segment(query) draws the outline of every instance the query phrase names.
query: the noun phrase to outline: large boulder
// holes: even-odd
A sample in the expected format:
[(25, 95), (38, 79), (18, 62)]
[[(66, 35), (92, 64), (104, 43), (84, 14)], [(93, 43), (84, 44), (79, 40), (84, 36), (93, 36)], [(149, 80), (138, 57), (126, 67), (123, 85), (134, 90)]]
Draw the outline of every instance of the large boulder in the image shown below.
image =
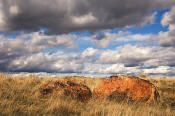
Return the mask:
[(87, 86), (80, 84), (75, 83), (70, 81), (63, 81), (57, 80), (59, 81), (51, 82), (50, 82), (41, 86), (40, 88), (40, 92), (45, 95), (48, 94), (53, 94), (60, 95), (71, 96), (73, 98), (78, 100), (82, 102), (87, 102), (92, 96), (92, 94), (90, 90)]
[(126, 99), (132, 101), (149, 101), (147, 102), (155, 101), (159, 98), (159, 94), (156, 88), (153, 84), (146, 80), (141, 79), (137, 77), (126, 75), (114, 75), (116, 76), (112, 76), (109, 78), (104, 79), (104, 80), (94, 91), (94, 96), (97, 98), (108, 98), (112, 99), (116, 98), (114, 99), (122, 100)]

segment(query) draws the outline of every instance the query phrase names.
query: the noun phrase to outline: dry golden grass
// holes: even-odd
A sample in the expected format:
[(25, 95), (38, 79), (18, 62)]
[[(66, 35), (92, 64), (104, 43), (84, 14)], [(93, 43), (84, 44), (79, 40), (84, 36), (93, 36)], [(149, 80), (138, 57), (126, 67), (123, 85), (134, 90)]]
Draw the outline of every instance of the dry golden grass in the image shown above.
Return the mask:
[[(64, 80), (65, 78), (50, 78), (48, 77), (44, 78), (40, 78), (34, 75), (31, 75), (27, 77), (17, 77), (13, 78), (2, 74), (0, 74), (0, 116), (58, 116), (174, 116), (175, 112), (171, 107), (172, 104), (175, 103), (175, 78), (158, 78), (154, 79), (152, 78), (144, 78), (151, 81), (158, 88), (160, 95), (160, 100), (158, 104), (154, 104), (150, 105), (142, 103), (138, 104), (122, 102), (118, 103), (114, 101), (104, 100), (97, 100), (93, 98), (87, 103), (82, 103), (72, 99), (69, 97), (52, 95), (46, 96), (41, 95), (38, 89), (41, 85), (48, 82), (52, 80), (62, 79)], [(87, 85), (92, 91), (104, 78), (95, 78), (73, 77), (68, 77), (65, 79), (71, 80), (75, 82)]]

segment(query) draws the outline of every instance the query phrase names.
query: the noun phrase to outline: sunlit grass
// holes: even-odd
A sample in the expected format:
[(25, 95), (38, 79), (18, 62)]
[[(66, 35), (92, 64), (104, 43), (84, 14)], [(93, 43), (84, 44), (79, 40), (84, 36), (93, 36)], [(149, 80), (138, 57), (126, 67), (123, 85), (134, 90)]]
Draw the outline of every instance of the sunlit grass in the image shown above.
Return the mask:
[(103, 78), (86, 78), (82, 77), (52, 78), (47, 77), (45, 78), (40, 78), (34, 75), (31, 75), (27, 77), (15, 77), (15, 78), (0, 74), (0, 115), (15, 116), (54, 116), (173, 116), (175, 113), (175, 108), (173, 111), (172, 105), (175, 101), (175, 78), (144, 78), (151, 81), (157, 87), (160, 94), (160, 100), (158, 104), (146, 104), (142, 103), (138, 104), (122, 102), (119, 103), (114, 101), (104, 100), (98, 100), (93, 98), (87, 103), (82, 103), (75, 100), (69, 97), (53, 95), (46, 96), (40, 95), (39, 88), (41, 85), (53, 80), (63, 79), (67, 79), (75, 82), (87, 85), (92, 91), (97, 87), (99, 83), (103, 81)]

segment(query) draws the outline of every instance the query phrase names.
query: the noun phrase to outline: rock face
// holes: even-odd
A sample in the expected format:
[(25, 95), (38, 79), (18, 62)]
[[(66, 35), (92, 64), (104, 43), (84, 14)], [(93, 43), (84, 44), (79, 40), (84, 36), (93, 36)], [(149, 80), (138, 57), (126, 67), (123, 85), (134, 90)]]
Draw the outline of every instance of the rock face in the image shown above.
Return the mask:
[(87, 86), (74, 83), (70, 81), (57, 81), (53, 82), (50, 82), (46, 84), (41, 86), (40, 88), (40, 92), (45, 95), (48, 94), (52, 94), (61, 95), (70, 96), (75, 99), (80, 100), (78, 101), (84, 102), (88, 101), (92, 96), (92, 94), (90, 90)]
[(94, 96), (97, 98), (104, 98), (108, 97), (111, 99), (115, 98), (119, 100), (123, 100), (126, 99), (132, 101), (137, 101), (135, 102), (141, 101), (145, 101), (149, 102), (153, 101), (157, 101), (158, 97), (159, 99), (159, 94), (157, 90), (153, 84), (148, 81), (132, 76), (126, 75), (118, 75), (114, 76), (109, 77), (111, 78), (106, 78), (94, 91)]

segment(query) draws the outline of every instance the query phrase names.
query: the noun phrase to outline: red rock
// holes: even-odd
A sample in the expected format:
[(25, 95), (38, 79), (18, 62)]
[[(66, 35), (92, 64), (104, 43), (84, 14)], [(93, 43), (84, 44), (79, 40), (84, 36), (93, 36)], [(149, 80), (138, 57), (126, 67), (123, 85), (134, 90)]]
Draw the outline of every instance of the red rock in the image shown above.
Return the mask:
[(69, 95), (74, 98), (78, 99), (79, 101), (84, 102), (88, 101), (92, 96), (92, 94), (90, 90), (87, 86), (78, 84), (68, 81), (67, 82), (67, 83), (69, 86), (68, 85), (66, 90), (65, 88), (65, 95)]
[(42, 94), (47, 94), (52, 93), (55, 88), (55, 86), (53, 82), (50, 82), (41, 86), (40, 87), (39, 89)]
[[(124, 100), (122, 99), (126, 98), (133, 101), (154, 101), (158, 99), (159, 98), (159, 94), (156, 88), (153, 84), (146, 80), (141, 79), (133, 76), (123, 75), (119, 75), (115, 76), (111, 76), (110, 78), (106, 78), (94, 91), (94, 96), (97, 98), (104, 98), (108, 97), (113, 98), (120, 98), (120, 100)], [(123, 96), (124, 98), (122, 98)]]
[(45, 95), (46, 94), (51, 94), (53, 93), (59, 95), (71, 96), (73, 98), (78, 100), (82, 102), (85, 102), (89, 100), (92, 96), (92, 94), (90, 90), (87, 86), (74, 83), (70, 81), (54, 81), (56, 82), (51, 82), (47, 84), (41, 86), (40, 88), (40, 92)]

